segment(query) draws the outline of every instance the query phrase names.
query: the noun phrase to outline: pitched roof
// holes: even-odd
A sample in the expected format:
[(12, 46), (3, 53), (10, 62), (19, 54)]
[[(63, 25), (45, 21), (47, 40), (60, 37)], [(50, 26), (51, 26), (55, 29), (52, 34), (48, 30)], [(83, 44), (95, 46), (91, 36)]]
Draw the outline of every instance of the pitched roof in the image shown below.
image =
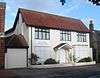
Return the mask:
[(69, 44), (65, 43), (61, 43), (59, 44), (55, 47), (54, 48), (55, 52), (56, 51), (60, 48), (67, 49), (71, 49), (72, 48)]
[(11, 36), (5, 38), (5, 44), (6, 48), (28, 48), (28, 45), (26, 41), (23, 36), (24, 35), (19, 34), (21, 35), (15, 35), (15, 34)]
[(19, 18), (19, 14), (20, 12), (22, 16), (22, 20), (27, 24), (27, 26), (31, 27), (48, 28), (54, 29), (67, 30), (75, 31), (80, 32), (90, 32), (90, 30), (84, 25), (82, 21), (77, 19), (66, 17), (55, 15), (41, 12), (37, 12), (37, 11), (30, 10), (19, 8), (19, 10), (18, 10), (14, 24), (12, 28), (5, 32), (5, 34), (10, 33), (15, 30), (17, 22)]
[(40, 27), (47, 28), (56, 29), (69, 30), (81, 32), (89, 32), (89, 29), (84, 25), (82, 21), (77, 19), (66, 17), (55, 15), (41, 12), (33, 11), (32, 10), (20, 9), (20, 11), (22, 15), (22, 17), (25, 22), (28, 26)]

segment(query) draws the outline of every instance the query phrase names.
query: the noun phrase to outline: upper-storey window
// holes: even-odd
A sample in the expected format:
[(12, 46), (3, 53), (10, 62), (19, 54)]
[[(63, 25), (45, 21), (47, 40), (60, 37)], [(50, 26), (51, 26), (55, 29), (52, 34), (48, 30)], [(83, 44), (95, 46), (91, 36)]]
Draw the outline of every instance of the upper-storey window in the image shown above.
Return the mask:
[(71, 32), (69, 31), (60, 31), (60, 40), (63, 41), (71, 41)]
[(86, 42), (86, 33), (77, 33), (77, 41), (80, 42)]
[(50, 29), (47, 29), (35, 28), (35, 39), (48, 40), (50, 40)]

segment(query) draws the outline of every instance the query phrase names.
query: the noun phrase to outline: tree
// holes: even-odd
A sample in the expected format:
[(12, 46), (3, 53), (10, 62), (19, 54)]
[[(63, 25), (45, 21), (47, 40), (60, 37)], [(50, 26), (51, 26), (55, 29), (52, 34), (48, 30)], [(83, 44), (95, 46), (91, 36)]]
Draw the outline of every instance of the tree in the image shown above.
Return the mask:
[(60, 1), (62, 4), (63, 6), (66, 1), (64, 0), (61, 0)]
[[(100, 0), (87, 0), (89, 1), (96, 5), (100, 5)], [(63, 6), (66, 2), (66, 0), (60, 0), (60, 1), (62, 4)]]
[(93, 4), (100, 5), (100, 0), (87, 0), (89, 1), (93, 3)]

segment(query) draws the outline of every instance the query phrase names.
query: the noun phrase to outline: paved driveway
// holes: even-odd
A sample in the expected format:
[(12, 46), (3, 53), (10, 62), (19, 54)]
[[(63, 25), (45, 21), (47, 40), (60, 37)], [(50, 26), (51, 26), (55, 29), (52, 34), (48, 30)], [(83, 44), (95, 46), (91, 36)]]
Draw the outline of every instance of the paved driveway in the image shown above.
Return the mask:
[(73, 67), (75, 66), (71, 67), (57, 68), (52, 68), (44, 69), (40, 68), (34, 69), (36, 68), (25, 69), (27, 68), (21, 69), (17, 69), (7, 70), (14, 73), (19, 78), (100, 78), (100, 64), (96, 64), (98, 65), (83, 66), (81, 66)]

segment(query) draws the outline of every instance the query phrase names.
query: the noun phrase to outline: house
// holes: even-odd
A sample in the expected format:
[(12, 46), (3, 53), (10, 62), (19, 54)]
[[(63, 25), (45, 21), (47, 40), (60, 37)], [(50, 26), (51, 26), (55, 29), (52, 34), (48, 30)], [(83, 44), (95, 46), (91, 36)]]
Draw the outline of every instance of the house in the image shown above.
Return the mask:
[[(37, 55), (39, 57), (37, 62), (43, 64), (48, 58), (52, 58), (54, 59), (61, 64), (67, 64), (75, 62), (77, 62), (81, 59), (88, 57), (91, 57), (93, 60), (92, 53), (92, 49), (90, 47), (89, 35), (90, 31), (83, 23), (82, 21), (77, 19), (66, 17), (56, 15), (40, 12), (20, 8), (17, 13), (16, 18), (14, 24), (12, 28), (5, 32), (6, 37), (12, 36), (14, 35), (19, 36), (17, 35), (22, 35), (29, 47), (28, 49), (27, 58), (30, 58), (31, 54), (33, 53)], [(7, 58), (7, 56), (11, 51), (8, 50), (6, 56)], [(7, 60), (6, 57), (5, 59)]]
[(3, 68), (4, 67), (5, 59), (5, 42), (3, 37), (4, 33), (5, 19), (5, 6), (6, 8), (5, 3), (0, 2), (0, 68)]
[(93, 59), (98, 63), (100, 63), (100, 30), (94, 30), (94, 25), (92, 20), (91, 20), (89, 25), (90, 31), (91, 29), (90, 38), (90, 47), (93, 48)]

